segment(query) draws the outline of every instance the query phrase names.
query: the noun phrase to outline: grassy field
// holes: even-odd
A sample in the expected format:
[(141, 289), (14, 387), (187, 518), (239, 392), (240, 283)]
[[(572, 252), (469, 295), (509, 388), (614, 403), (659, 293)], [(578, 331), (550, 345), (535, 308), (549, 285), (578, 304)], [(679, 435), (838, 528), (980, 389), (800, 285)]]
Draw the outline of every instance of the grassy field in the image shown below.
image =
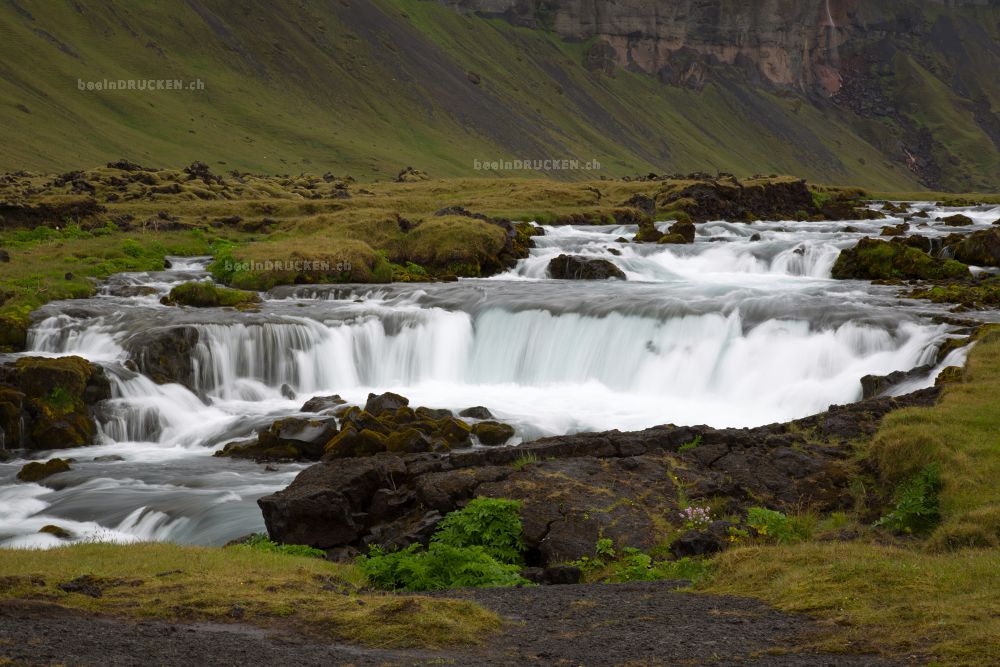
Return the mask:
[[(221, 169), (238, 168), (271, 173), (344, 172), (366, 180), (386, 180), (409, 164), (439, 176), (492, 177), (496, 172), (475, 170), (475, 161), (565, 158), (600, 162), (600, 170), (553, 170), (544, 175), (564, 181), (658, 171), (723, 170), (743, 175), (793, 172), (820, 181), (890, 189), (917, 188), (918, 178), (905, 167), (899, 127), (894, 119), (857, 117), (843, 105), (816, 103), (791, 91), (756, 86), (734, 71), (713, 72), (701, 90), (662, 85), (655, 76), (620, 69), (611, 76), (589, 72), (584, 65), (589, 42), (567, 42), (547, 31), (515, 27), (501, 20), (462, 15), (434, 2), (411, 0), (245, 7), (223, 0), (185, 4), (181, 7), (81, 0), (75, 4), (35, 2), (28, 10), (13, 2), (0, 6), (0, 95), (0, 122), (6, 130), (0, 168), (59, 170), (83, 167), (124, 156), (153, 166), (178, 167), (200, 158)], [(905, 116), (931, 133), (942, 184), (959, 190), (995, 186), (1000, 153), (968, 108), (995, 95), (987, 86), (997, 62), (969, 21), (970, 10), (963, 10), (954, 28), (970, 38), (969, 47), (952, 54), (935, 42), (916, 44), (934, 72), (904, 54), (887, 65), (886, 88)], [(201, 81), (203, 89), (162, 91), (79, 90), (79, 82), (142, 78)], [(965, 89), (952, 86), (947, 74), (957, 68)], [(941, 10), (922, 8), (931, 23)], [(503, 175), (528, 176), (531, 172), (503, 170)], [(996, 10), (984, 9), (985, 26)]]
[[(191, 622), (208, 621), (223, 623), (240, 621), (268, 628), (278, 625), (307, 635), (383, 648), (418, 647), (431, 648), (478, 643), (502, 626), (499, 617), (470, 602), (426, 597), (403, 597), (362, 592), (364, 578), (355, 567), (335, 564), (321, 559), (264, 552), (246, 547), (201, 548), (152, 543), (135, 545), (81, 544), (42, 552), (27, 550), (0, 550), (0, 597), (34, 600), (111, 616)], [(84, 592), (64, 590), (71, 581)], [(99, 597), (86, 593), (100, 590)]]
[(893, 539), (882, 532), (862, 531), (862, 539), (848, 542), (830, 541), (731, 550), (716, 559), (713, 577), (703, 585), (704, 591), (756, 596), (784, 610), (807, 613), (822, 619), (825, 630), (814, 642), (826, 648), (843, 650), (872, 649), (896, 656), (916, 654), (932, 659), (936, 664), (983, 665), (1000, 663), (1000, 500), (1000, 408), (1000, 330), (993, 328), (984, 333), (971, 353), (963, 382), (949, 385), (936, 407), (900, 410), (889, 415), (866, 453), (877, 465), (883, 486), (897, 489), (930, 463), (941, 466), (940, 522), (929, 534)]

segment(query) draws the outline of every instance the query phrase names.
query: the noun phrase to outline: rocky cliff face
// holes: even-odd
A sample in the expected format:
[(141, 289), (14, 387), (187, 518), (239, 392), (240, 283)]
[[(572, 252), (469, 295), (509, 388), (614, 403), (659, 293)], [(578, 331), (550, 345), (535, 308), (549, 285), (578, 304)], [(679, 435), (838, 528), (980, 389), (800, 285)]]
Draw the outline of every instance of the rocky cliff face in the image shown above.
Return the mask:
[[(589, 43), (583, 64), (592, 72), (614, 76), (617, 69), (647, 73), (670, 85), (702, 90), (711, 82), (802, 95), (816, 105), (828, 100), (841, 109), (860, 117), (859, 132), (928, 186), (941, 187), (959, 182), (981, 183), (982, 165), (972, 165), (956, 151), (959, 124), (989, 140), (991, 152), (1000, 148), (1000, 89), (991, 70), (1000, 58), (1000, 0), (612, 0), (439, 0), (459, 11), (482, 16), (500, 17), (521, 26), (552, 32), (564, 40)], [(922, 104), (937, 108), (932, 111), (918, 108)], [(953, 137), (940, 124), (951, 125)]]
[(838, 49), (857, 27), (854, 23), (858, 0), (753, 0), (747, 3), (733, 0), (697, 0), (600, 2), (593, 0), (443, 0), (461, 10), (502, 17), (520, 25), (551, 29), (568, 40), (596, 40), (588, 52), (588, 62), (593, 69), (627, 68), (657, 75), (665, 82), (700, 88), (709, 74), (709, 66), (720, 64), (737, 67), (753, 78), (771, 84), (815, 91), (828, 96), (837, 93), (841, 84), (838, 68)]

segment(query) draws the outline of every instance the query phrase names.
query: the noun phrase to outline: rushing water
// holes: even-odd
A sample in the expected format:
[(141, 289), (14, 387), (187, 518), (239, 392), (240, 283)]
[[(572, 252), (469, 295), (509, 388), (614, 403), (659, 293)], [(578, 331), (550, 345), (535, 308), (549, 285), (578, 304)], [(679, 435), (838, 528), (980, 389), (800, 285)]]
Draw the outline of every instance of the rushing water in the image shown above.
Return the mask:
[[(503, 276), (450, 283), (277, 288), (268, 294), (259, 314), (160, 306), (158, 298), (179, 282), (206, 278), (204, 258), (175, 259), (169, 272), (115, 275), (102, 295), (90, 300), (48, 304), (30, 335), (31, 354), (78, 354), (106, 366), (115, 392), (100, 425), (102, 444), (83, 449), (38, 453), (76, 458), (72, 471), (49, 479), (46, 486), (13, 483), (23, 458), (0, 464), (0, 545), (51, 546), (60, 541), (37, 530), (54, 523), (87, 540), (166, 540), (216, 545), (263, 527), (255, 499), (286, 486), (303, 465), (264, 466), (210, 456), (219, 447), (296, 411), (309, 396), (339, 393), (351, 402), (363, 402), (369, 392), (393, 391), (409, 396), (412, 404), (457, 409), (482, 404), (517, 428), (519, 440), (584, 430), (637, 429), (664, 423), (750, 426), (802, 417), (860, 398), (860, 377), (909, 369), (930, 362), (953, 329), (931, 321), (936, 307), (899, 299), (894, 288), (829, 279), (838, 251), (898, 220), (873, 222), (702, 224), (695, 244), (684, 246), (636, 245), (617, 241), (636, 232), (628, 227), (547, 228), (529, 257)], [(192, 325), (200, 332), (187, 389), (179, 384), (159, 385), (123, 366), (130, 337), (153, 328)], [(611, 260), (625, 272), (629, 281), (557, 281), (546, 278), (547, 263), (562, 252)], [(934, 221), (956, 211), (921, 205), (933, 218), (914, 232), (934, 236), (955, 231)], [(1000, 209), (962, 209), (981, 226), (994, 221)], [(933, 384), (933, 374), (907, 383), (906, 391)], [(122, 297), (122, 288), (149, 287), (152, 292)], [(295, 391), (295, 400), (283, 396), (283, 384)], [(944, 363), (961, 363), (961, 352)]]

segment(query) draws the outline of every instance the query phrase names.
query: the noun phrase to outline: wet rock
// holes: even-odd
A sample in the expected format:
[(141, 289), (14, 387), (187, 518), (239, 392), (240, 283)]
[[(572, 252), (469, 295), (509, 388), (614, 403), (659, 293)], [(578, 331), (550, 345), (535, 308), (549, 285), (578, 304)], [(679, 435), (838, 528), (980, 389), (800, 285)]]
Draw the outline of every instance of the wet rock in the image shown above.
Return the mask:
[(762, 240), (762, 237), (760, 233), (754, 233), (749, 239), (750, 242), (758, 242)]
[(294, 400), (296, 397), (296, 393), (292, 387), (289, 384), (285, 383), (280, 386), (280, 393), (282, 397), (288, 400)]
[(904, 235), (910, 229), (910, 225), (904, 222), (894, 226), (885, 226), (881, 228), (880, 236), (887, 237), (900, 236)]
[(110, 383), (102, 368), (79, 357), (46, 358), (34, 357), (23, 357), (14, 362), (0, 366), (0, 427), (3, 431), (5, 448), (56, 449), (84, 446), (92, 443), (97, 434), (95, 416), (99, 403), (111, 397)]
[(483, 446), (497, 446), (505, 443), (514, 436), (514, 428), (507, 424), (494, 421), (485, 421), (474, 424), (472, 428), (472, 432)]
[(684, 239), (683, 243), (693, 243), (696, 236), (696, 230), (695, 226), (692, 222), (681, 220), (671, 225), (667, 230), (667, 234), (679, 236)]
[(1000, 266), (1000, 229), (992, 228), (975, 232), (960, 240), (954, 247), (954, 258), (959, 261), (971, 265), (996, 267)]
[(192, 326), (169, 326), (152, 328), (135, 334), (126, 340), (124, 345), (130, 359), (141, 372), (158, 384), (175, 383), (181, 384), (194, 391), (193, 355), (199, 339), (198, 329)]
[(940, 222), (948, 226), (967, 226), (975, 224), (973, 220), (967, 216), (960, 214), (957, 214), (940, 219)]
[(895, 279), (933, 279), (964, 278), (970, 275), (967, 266), (956, 261), (931, 257), (926, 253), (903, 242), (891, 241), (882, 241), (866, 237), (860, 240), (855, 247), (842, 250), (831, 272), (834, 278), (843, 279), (886, 280)]
[(652, 220), (646, 220), (640, 221), (637, 233), (633, 240), (636, 243), (658, 243), (664, 234), (658, 230)]
[(906, 371), (898, 371), (885, 375), (866, 375), (861, 380), (863, 399), (873, 398), (883, 394), (898, 385), (908, 380), (915, 379), (925, 375), (933, 369), (933, 365), (925, 365)]
[(45, 479), (53, 475), (65, 472), (71, 469), (69, 462), (61, 458), (55, 458), (44, 462), (30, 462), (23, 466), (17, 475), (17, 480), (28, 483), (35, 483)]
[[(365, 550), (369, 544), (404, 546), (408, 540), (425, 540), (434, 521), (479, 495), (520, 500), (529, 563), (550, 565), (592, 554), (597, 539), (608, 537), (617, 545), (649, 549), (662, 544), (680, 527), (677, 499), (680, 484), (689, 498), (714, 498), (725, 502), (725, 513), (738, 513), (759, 504), (783, 511), (834, 511), (852, 507), (850, 446), (844, 442), (874, 433), (884, 415), (895, 408), (932, 404), (938, 392), (932, 388), (906, 397), (873, 399), (794, 422), (749, 429), (661, 426), (634, 433), (589, 433), (548, 438), (516, 447), (490, 447), (457, 452), (389, 453), (325, 460), (303, 471), (288, 488), (259, 500), (270, 537), (280, 542), (310, 545), (324, 550)], [(676, 548), (687, 553), (709, 553), (727, 539), (725, 522), (711, 525), (706, 534), (688, 535)], [(699, 447), (678, 452), (698, 437)]]
[(130, 298), (146, 296), (154, 296), (159, 293), (155, 288), (143, 285), (115, 285), (107, 288), (106, 293), (111, 296)]
[(48, 524), (39, 529), (39, 534), (48, 534), (61, 539), (72, 539), (74, 536), (72, 532), (66, 529), (56, 525)]
[(401, 407), (409, 406), (409, 400), (402, 396), (391, 392), (387, 392), (380, 395), (369, 393), (364, 410), (374, 416), (377, 417), (388, 411), (395, 412)]
[(549, 275), (555, 279), (584, 280), (626, 279), (624, 272), (611, 262), (603, 259), (567, 255), (563, 254), (550, 261), (548, 268)]
[(314, 397), (306, 401), (300, 409), (301, 412), (321, 413), (333, 410), (341, 406), (346, 405), (347, 402), (338, 395), (321, 397)]
[(473, 407), (467, 408), (459, 412), (459, 416), (472, 419), (476, 419), (487, 420), (494, 419), (494, 416), (488, 408), (481, 406), (475, 406)]
[(309, 419), (297, 417), (288, 417), (274, 422), (266, 429), (258, 434), (257, 439), (249, 442), (237, 442), (229, 443), (214, 455), (223, 457), (251, 459), (260, 462), (267, 462), (289, 460), (306, 460), (317, 461), (323, 456), (326, 446), (338, 433), (336, 420), (332, 417), (320, 417)]
[(161, 301), (166, 305), (173, 305), (200, 308), (211, 308), (228, 307), (243, 308), (260, 304), (260, 298), (257, 293), (221, 287), (208, 282), (200, 281), (182, 283), (172, 288), (168, 296)]

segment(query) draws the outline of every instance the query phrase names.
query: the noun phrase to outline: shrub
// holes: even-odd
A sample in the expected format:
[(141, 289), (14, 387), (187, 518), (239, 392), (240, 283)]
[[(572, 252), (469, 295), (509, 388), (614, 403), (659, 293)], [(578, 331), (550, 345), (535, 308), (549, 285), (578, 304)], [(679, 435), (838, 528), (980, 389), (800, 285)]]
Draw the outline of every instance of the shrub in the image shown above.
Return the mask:
[(797, 542), (808, 538), (810, 532), (808, 527), (803, 520), (790, 517), (780, 512), (760, 507), (753, 507), (748, 511), (747, 524), (755, 530), (758, 535), (769, 541), (785, 544)]
[(510, 586), (528, 582), (519, 575), (520, 569), (518, 565), (499, 562), (480, 546), (455, 547), (441, 542), (432, 542), (425, 551), (420, 545), (412, 545), (396, 552), (384, 552), (380, 547), (373, 547), (367, 556), (360, 557), (357, 562), (371, 586), (384, 590), (417, 591), (438, 590), (460, 587)]
[(877, 521), (875, 525), (906, 533), (926, 533), (937, 525), (940, 520), (940, 513), (938, 496), (941, 485), (939, 464), (934, 463), (924, 467), (922, 471), (905, 482), (898, 491), (894, 510)]
[(378, 546), (372, 547), (368, 555), (359, 558), (357, 564), (373, 587), (388, 590), (418, 591), (465, 587), (507, 586), (528, 583), (519, 575), (525, 549), (519, 502), (500, 499), (478, 498), (471, 501), (465, 508), (449, 513), (436, 530), (427, 549), (416, 544), (395, 552), (387, 552)]
[(525, 547), (522, 524), (520, 516), (521, 502), (502, 499), (476, 498), (468, 503), (465, 508), (449, 513), (440, 524), (432, 539), (432, 543), (439, 543), (454, 547), (481, 547), (484, 551), (497, 560), (504, 563), (521, 564)]

